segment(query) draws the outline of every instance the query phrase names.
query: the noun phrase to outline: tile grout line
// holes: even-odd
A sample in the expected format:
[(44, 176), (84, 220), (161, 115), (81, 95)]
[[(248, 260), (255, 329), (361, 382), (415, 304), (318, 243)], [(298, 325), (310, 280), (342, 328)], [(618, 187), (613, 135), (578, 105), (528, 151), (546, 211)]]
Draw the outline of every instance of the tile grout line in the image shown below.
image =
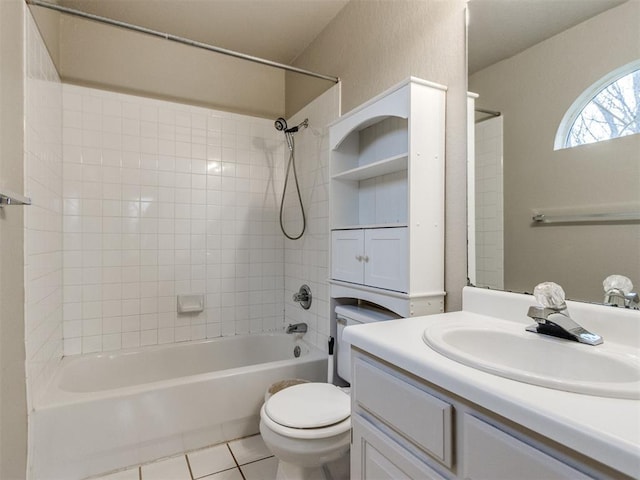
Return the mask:
[(226, 445), (240, 473), (243, 480), (246, 480), (246, 477), (245, 477), (243, 472), (228, 442)]
[(271, 455), (266, 457), (251, 461), (244, 464), (241, 465), (243, 466), (250, 465), (261, 461), (269, 459), (274, 457), (274, 455)]
[(187, 453), (185, 453), (185, 458), (186, 456), (187, 463), (191, 478), (191, 480), (196, 480), (220, 473), (228, 471), (236, 468), (240, 469), (234, 457), (234, 462), (236, 465), (235, 467), (231, 467), (215, 472), (209, 473), (203, 476), (199, 477), (195, 477), (191, 468), (190, 462)]
[(195, 477), (192, 471), (187, 452), (184, 455), (188, 468), (191, 479), (191, 480), (195, 480)]
[[(224, 469), (217, 472), (213, 472), (213, 474), (219, 473), (237, 468), (240, 472), (243, 480), (247, 480), (241, 469), (241, 467), (232, 450), (228, 442), (225, 444), (231, 455), (234, 462), (235, 466)], [(136, 466), (138, 480), (143, 480), (142, 469), (143, 466), (148, 465), (173, 458), (179, 458), (179, 456), (172, 457), (165, 457)], [(184, 452), (183, 455), (187, 464), (190, 477), (190, 480), (197, 480), (204, 477), (195, 477), (191, 467), (188, 455), (188, 452)], [(253, 464), (269, 458), (273, 458), (274, 454), (268, 456), (247, 462), (241, 465), (243, 466)], [(122, 471), (128, 470), (132, 470), (135, 468), (131, 467)], [(120, 472), (122, 470), (118, 470), (114, 473)], [(96, 480), (99, 480), (103, 477), (100, 477)], [(249, 437), (241, 437), (245, 439)], [(205, 449), (197, 449), (201, 451)], [(210, 473), (205, 476), (211, 475)], [(222, 444), (217, 444), (216, 446)]]

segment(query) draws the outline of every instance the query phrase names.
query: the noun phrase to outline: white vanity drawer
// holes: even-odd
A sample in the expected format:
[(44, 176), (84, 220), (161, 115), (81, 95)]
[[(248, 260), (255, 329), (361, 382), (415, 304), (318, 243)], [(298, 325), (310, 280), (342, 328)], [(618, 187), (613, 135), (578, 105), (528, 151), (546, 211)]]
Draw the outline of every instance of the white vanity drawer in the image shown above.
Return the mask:
[(448, 467), (452, 466), (452, 421), (453, 409), (452, 405), (437, 398), (423, 389), (411, 384), (399, 377), (380, 369), (356, 356), (354, 357), (353, 376), (354, 414), (360, 408), (372, 415), (419, 448), (438, 460)]
[(387, 437), (376, 428), (358, 415), (352, 416), (353, 434), (351, 461), (351, 480), (445, 480), (445, 478), (423, 461), (410, 453), (398, 444)]
[(510, 480), (516, 478), (524, 480), (557, 480), (561, 479), (572, 480), (584, 480), (591, 478), (545, 453), (474, 416), (466, 413), (462, 419), (464, 429), (462, 454), (459, 460), (462, 466), (463, 478), (470, 480)]

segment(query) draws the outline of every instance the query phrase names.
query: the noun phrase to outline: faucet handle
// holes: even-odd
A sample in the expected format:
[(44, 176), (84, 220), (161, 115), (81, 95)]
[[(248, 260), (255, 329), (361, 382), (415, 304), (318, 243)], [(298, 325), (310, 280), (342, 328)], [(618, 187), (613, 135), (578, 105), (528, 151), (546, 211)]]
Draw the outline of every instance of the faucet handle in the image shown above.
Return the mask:
[(294, 293), (292, 298), (294, 302), (299, 302), (303, 309), (309, 309), (312, 301), (312, 296), (311, 291), (309, 286), (305, 284), (300, 287), (298, 292)]
[(620, 275), (609, 275), (603, 282), (603, 287), (605, 292), (607, 293), (614, 289), (620, 291), (625, 295), (630, 294), (633, 288), (633, 285), (631, 281), (628, 277)]
[(637, 292), (632, 292), (633, 285), (630, 279), (621, 275), (609, 275), (603, 282), (603, 286), (605, 293), (604, 303), (608, 305), (617, 306), (621, 306), (635, 310), (640, 309), (640, 297)]
[(565, 293), (561, 286), (553, 282), (544, 282), (537, 285), (534, 289), (533, 295), (538, 303), (544, 307), (556, 310), (563, 310), (567, 308), (565, 301)]

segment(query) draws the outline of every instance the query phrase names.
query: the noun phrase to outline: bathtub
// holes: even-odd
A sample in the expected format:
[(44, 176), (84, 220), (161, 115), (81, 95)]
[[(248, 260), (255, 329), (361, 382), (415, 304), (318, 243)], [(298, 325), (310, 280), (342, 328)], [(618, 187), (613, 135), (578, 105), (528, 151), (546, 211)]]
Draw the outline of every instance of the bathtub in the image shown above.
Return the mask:
[[(327, 356), (295, 335), (277, 334), (257, 334), (142, 348), (118, 352), (65, 357), (42, 396), (36, 403), (31, 418), (30, 478), (36, 480), (79, 479), (252, 434), (259, 432), (259, 412), (266, 390), (271, 383), (286, 378), (302, 378), (314, 381), (326, 381)], [(294, 357), (295, 346), (300, 347), (300, 357)]]

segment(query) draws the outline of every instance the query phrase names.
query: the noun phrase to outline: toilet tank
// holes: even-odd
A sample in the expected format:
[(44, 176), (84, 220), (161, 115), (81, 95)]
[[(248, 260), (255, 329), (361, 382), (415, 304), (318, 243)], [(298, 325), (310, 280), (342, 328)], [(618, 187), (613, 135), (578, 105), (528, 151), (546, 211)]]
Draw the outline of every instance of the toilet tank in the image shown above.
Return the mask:
[(340, 305), (335, 308), (337, 319), (337, 356), (336, 358), (338, 375), (344, 380), (351, 383), (351, 370), (350, 343), (343, 341), (343, 331), (346, 326), (356, 325), (366, 323), (390, 320), (401, 318), (400, 316), (388, 310), (368, 305)]

